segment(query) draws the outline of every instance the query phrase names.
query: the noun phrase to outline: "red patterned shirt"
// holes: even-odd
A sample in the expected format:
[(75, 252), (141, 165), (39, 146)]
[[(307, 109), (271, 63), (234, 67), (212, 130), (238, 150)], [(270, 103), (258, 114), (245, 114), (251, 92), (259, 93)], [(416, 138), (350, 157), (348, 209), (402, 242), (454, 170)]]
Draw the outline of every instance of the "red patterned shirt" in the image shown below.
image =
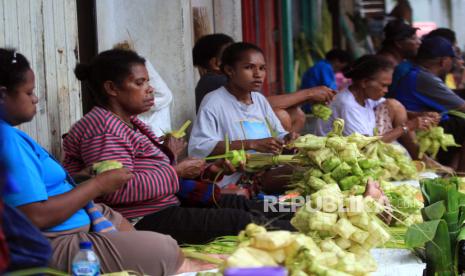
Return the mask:
[(63, 143), (65, 154), (64, 166), (72, 175), (97, 162), (107, 160), (118, 160), (135, 175), (125, 186), (113, 193), (102, 197), (97, 200), (109, 205), (126, 217), (131, 218), (148, 215), (170, 206), (179, 205), (179, 201), (175, 195), (179, 189), (178, 178), (168, 156), (169, 152), (164, 153), (157, 137), (146, 125), (135, 117), (130, 120), (136, 128), (132, 129), (112, 113), (104, 108), (95, 107), (74, 125), (66, 136)]

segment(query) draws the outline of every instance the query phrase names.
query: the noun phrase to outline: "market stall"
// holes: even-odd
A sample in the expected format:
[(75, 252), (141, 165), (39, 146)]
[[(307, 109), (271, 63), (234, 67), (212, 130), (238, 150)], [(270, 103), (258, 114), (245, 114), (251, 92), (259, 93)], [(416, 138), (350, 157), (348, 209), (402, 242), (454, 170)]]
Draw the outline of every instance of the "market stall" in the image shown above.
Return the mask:
[[(256, 170), (269, 166), (291, 164), (300, 168), (294, 173), (292, 183), (289, 187), (288, 196), (284, 196), (280, 204), (288, 206), (302, 201), (293, 201), (293, 197), (305, 197), (305, 204), (297, 206), (297, 211), (291, 221), (297, 232), (279, 231), (267, 231), (264, 227), (251, 224), (236, 237), (229, 237), (204, 246), (191, 246), (185, 249), (187, 256), (202, 259), (202, 254), (224, 254), (225, 260), (212, 260), (220, 265), (213, 273), (227, 272), (228, 268), (284, 267), (290, 275), (423, 275), (424, 271), (444, 271), (447, 266), (451, 269), (457, 269), (457, 265), (451, 256), (451, 249), (455, 250), (457, 241), (465, 235), (461, 233), (461, 222), (465, 218), (462, 214), (465, 194), (459, 193), (461, 182), (460, 178), (442, 179), (432, 171), (425, 171), (424, 164), (412, 161), (401, 147), (383, 142), (377, 136), (371, 137), (355, 134), (345, 137), (341, 135), (345, 122), (339, 119), (334, 122), (333, 129), (325, 138), (309, 135), (300, 137), (289, 146), (298, 149), (298, 153), (291, 156), (276, 156), (266, 158), (262, 155), (246, 154), (247, 170)], [(448, 241), (450, 234), (452, 244), (448, 244), (435, 253), (428, 249), (431, 244), (437, 247), (435, 242)], [(367, 193), (371, 184), (383, 190), (380, 195)], [(444, 220), (453, 233), (438, 227), (440, 218)], [(452, 198), (441, 199), (436, 197), (446, 194), (440, 190), (445, 188)], [(431, 257), (439, 255), (447, 256), (436, 262), (432, 262)], [(428, 227), (429, 220), (438, 221), (434, 229)], [(432, 185), (438, 186), (436, 191), (425, 191)], [(430, 147), (420, 150), (432, 151)], [(435, 203), (435, 207), (432, 211), (430, 205)], [(436, 196), (433, 201), (429, 194)], [(427, 214), (422, 214), (422, 210), (427, 210)], [(455, 222), (450, 217), (455, 215)]]

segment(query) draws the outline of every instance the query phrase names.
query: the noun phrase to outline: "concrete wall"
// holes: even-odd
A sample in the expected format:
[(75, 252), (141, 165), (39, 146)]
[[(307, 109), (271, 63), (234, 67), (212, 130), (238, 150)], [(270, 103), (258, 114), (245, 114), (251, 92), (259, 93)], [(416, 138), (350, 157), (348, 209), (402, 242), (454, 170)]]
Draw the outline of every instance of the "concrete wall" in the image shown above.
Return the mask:
[(465, 1), (461, 0), (452, 0), (452, 27), (456, 32), (458, 44), (461, 47), (462, 51), (465, 49), (465, 33), (463, 29), (465, 25)]
[(97, 31), (99, 51), (111, 48), (115, 43), (126, 39), (130, 39), (139, 53), (149, 59), (173, 92), (174, 96), (172, 107), (172, 124), (175, 128), (188, 118), (193, 118), (195, 113), (194, 86), (194, 78), (191, 51), (192, 47), (191, 6), (189, 1), (183, 0), (138, 0), (134, 1), (116, 0), (98, 0), (97, 5)]
[(150, 60), (170, 88), (173, 92), (174, 98), (171, 110), (173, 128), (180, 126), (185, 120), (195, 118), (195, 100), (194, 92), (196, 80), (192, 63), (193, 31), (192, 6), (206, 6), (215, 32), (225, 32), (238, 40), (242, 39), (240, 0), (134, 0), (130, 1), (124, 0), (96, 0), (98, 47), (100, 51), (111, 48), (117, 42), (128, 39), (132, 41), (138, 52)]

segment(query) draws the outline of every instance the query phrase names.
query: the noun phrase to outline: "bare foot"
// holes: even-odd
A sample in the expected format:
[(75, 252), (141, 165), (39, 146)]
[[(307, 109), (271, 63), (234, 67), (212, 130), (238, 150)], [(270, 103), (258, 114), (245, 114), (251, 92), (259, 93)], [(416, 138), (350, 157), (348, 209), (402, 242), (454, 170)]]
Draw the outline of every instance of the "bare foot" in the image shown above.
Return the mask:
[[(183, 263), (176, 273), (177, 274), (185, 273), (190, 272), (196, 272), (218, 268), (218, 265), (214, 264), (213, 264), (199, 260), (186, 257)], [(219, 259), (223, 259), (223, 260), (227, 258), (228, 257), (224, 255), (214, 254), (207, 254), (211, 257), (217, 258)]]

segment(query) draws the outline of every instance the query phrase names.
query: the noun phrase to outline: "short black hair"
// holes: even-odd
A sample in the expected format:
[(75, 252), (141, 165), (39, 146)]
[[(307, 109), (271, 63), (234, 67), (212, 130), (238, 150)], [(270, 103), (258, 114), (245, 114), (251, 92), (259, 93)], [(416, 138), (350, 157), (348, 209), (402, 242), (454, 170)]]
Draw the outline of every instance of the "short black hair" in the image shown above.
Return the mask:
[(455, 44), (457, 42), (456, 38), (456, 34), (453, 30), (446, 28), (438, 28), (428, 33), (425, 37), (426, 38), (434, 37), (439, 36), (444, 38), (448, 40), (451, 44)]
[(384, 39), (382, 43), (383, 46), (393, 46), (396, 41), (400, 41), (414, 36), (418, 28), (413, 27), (402, 19), (396, 19), (387, 23), (383, 30), (384, 32)]
[(131, 74), (131, 67), (136, 64), (140, 64), (145, 65), (145, 59), (132, 50), (113, 49), (102, 52), (92, 59), (89, 64), (85, 64), (81, 63), (77, 65), (74, 71), (77, 78), (81, 81), (85, 82), (88, 86), (96, 103), (101, 106), (105, 105), (108, 99), (103, 87), (104, 82), (111, 81), (120, 86), (126, 78)]
[(351, 56), (347, 51), (339, 49), (333, 49), (326, 53), (325, 58), (326, 60), (331, 61), (336, 61), (336, 60), (342, 63), (347, 63), (351, 62)]
[(383, 71), (389, 70), (394, 68), (394, 65), (390, 61), (383, 57), (378, 55), (365, 55), (356, 60), (345, 69), (343, 73), (346, 78), (349, 78), (355, 81), (360, 80), (371, 78), (375, 76), (378, 72)]
[(230, 36), (220, 33), (216, 34), (206, 35), (198, 39), (193, 48), (193, 62), (194, 66), (199, 66), (204, 68), (209, 69), (209, 62), (212, 58), (221, 56), (219, 55), (223, 47), (228, 44), (235, 42)]
[(263, 53), (262, 49), (254, 44), (249, 43), (245, 42), (238, 42), (232, 44), (225, 49), (222, 56), (221, 63), (221, 69), (224, 73), (224, 66), (228, 65), (229, 66), (233, 67), (237, 61), (238, 61), (242, 58), (242, 54), (247, 51), (252, 50), (256, 51), (262, 54), (264, 54)]
[(16, 87), (25, 81), (25, 75), (27, 71), (31, 69), (29, 61), (23, 55), (19, 53), (14, 49), (10, 49), (0, 48), (0, 86), (6, 87), (7, 93), (11, 93), (15, 91)]

